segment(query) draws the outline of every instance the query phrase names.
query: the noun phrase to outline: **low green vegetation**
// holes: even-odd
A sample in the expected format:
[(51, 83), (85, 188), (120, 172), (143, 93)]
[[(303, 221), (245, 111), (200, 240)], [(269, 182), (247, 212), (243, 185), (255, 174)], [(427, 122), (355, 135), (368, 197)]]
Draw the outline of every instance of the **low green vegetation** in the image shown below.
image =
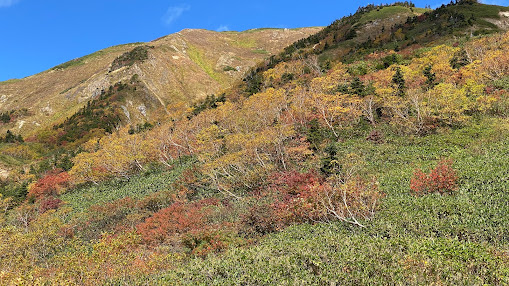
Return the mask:
[(499, 19), (500, 17), (499, 13), (502, 12), (509, 11), (509, 7), (500, 6), (496, 5), (490, 5), (475, 3), (476, 4), (464, 5), (458, 5), (452, 6), (452, 10), (458, 13), (477, 19), (489, 18), (490, 19)]
[(88, 210), (88, 208), (94, 205), (100, 205), (123, 199), (127, 197), (134, 199), (141, 199), (148, 196), (153, 193), (170, 190), (172, 185), (179, 179), (183, 171), (192, 164), (192, 160), (183, 161), (178, 167), (170, 171), (160, 172), (162, 171), (153, 171), (133, 177), (128, 181), (122, 180), (115, 180), (109, 181), (95, 185), (84, 186), (62, 195), (61, 199), (69, 204), (67, 205), (72, 208), (74, 212), (83, 212)]
[(359, 22), (359, 24), (363, 24), (370, 21), (386, 19), (390, 17), (401, 16), (402, 13), (412, 13), (411, 10), (412, 8), (400, 6), (391, 6), (387, 7), (384, 7), (370, 12), (362, 16)]
[[(204, 260), (196, 259), (162, 276), (144, 278), (140, 281), (158, 281), (158, 283), (206, 285), (271, 285), (275, 284), (326, 285), (340, 285), (351, 284), (362, 285), (407, 283), (412, 284), (426, 284), (467, 285), (484, 284), (501, 285), (509, 283), (509, 259), (504, 251), (509, 250), (509, 204), (509, 182), (507, 178), (509, 146), (509, 122), (503, 121), (484, 121), (472, 126), (447, 133), (418, 138), (387, 138), (384, 144), (368, 144), (360, 139), (352, 139), (338, 144), (339, 156), (354, 150), (361, 153), (365, 159), (367, 168), (381, 172), (380, 187), (387, 194), (379, 211), (364, 231), (341, 224), (298, 225), (262, 239), (256, 246), (249, 248), (234, 248), (221, 255), (211, 255)], [(435, 194), (417, 197), (410, 193), (409, 180), (416, 167), (429, 168), (432, 163), (443, 157), (452, 157), (460, 178), (459, 189), (454, 195), (441, 195)]]
[(202, 52), (198, 49), (192, 46), (188, 46), (187, 53), (192, 61), (198, 65), (203, 71), (213, 79), (219, 83), (223, 83), (223, 79), (222, 77), (223, 75), (217, 72), (211, 63), (207, 61)]
[(230, 250), (223, 256), (212, 256), (204, 260), (195, 260), (181, 268), (162, 276), (140, 280), (157, 285), (177, 284), (194, 285), (272, 285), (276, 284), (295, 285), (389, 285), (394, 284), (427, 285), (435, 283), (449, 285), (471, 285), (488, 283), (494, 285), (502, 285), (508, 282), (508, 271), (509, 263), (503, 253), (498, 253), (492, 246), (471, 242), (462, 242), (456, 239), (446, 238), (431, 239), (425, 238), (418, 239), (405, 237), (389, 238), (379, 237), (375, 232), (368, 234), (347, 231), (336, 226), (324, 225), (317, 226), (301, 225), (287, 229), (281, 233), (269, 237), (256, 246), (248, 249), (237, 248)]
[(233, 44), (239, 47), (248, 48), (255, 48), (256, 46), (256, 40), (247, 38), (245, 39), (240, 39), (236, 41), (233, 42)]

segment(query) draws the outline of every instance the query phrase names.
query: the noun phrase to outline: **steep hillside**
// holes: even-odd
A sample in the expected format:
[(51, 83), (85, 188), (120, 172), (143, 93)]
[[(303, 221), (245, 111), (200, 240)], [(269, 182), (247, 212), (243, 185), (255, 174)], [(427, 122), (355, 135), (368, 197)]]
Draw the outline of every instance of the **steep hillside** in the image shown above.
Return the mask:
[[(188, 105), (168, 103), (151, 91), (158, 88), (149, 74), (163, 68), (164, 61), (150, 62), (163, 47), (172, 50), (168, 62), (184, 60), (218, 86), (236, 67), (235, 57), (210, 62), (221, 55), (198, 48), (215, 41), (202, 36), (182, 44), (178, 35), (140, 45), (114, 58), (106, 73), (123, 80), (107, 88), (69, 117), (39, 133), (38, 143), (9, 133), (0, 136), (0, 160), (14, 164), (10, 178), (0, 183), (0, 284), (59, 285), (509, 285), (509, 31), (504, 30), (506, 8), (464, 0), (432, 10), (419, 9), (407, 2), (379, 6), (369, 5), (256, 64), (231, 88)], [(117, 128), (117, 121), (127, 121), (147, 110), (156, 110), (159, 104), (172, 114), (153, 125), (149, 122)], [(246, 37), (235, 45), (248, 48), (257, 55), (264, 53)], [(27, 109), (0, 114), (1, 121), (26, 116)], [(186, 33), (209, 33), (202, 31), (182, 31)]]
[[(57, 66), (47, 71), (19, 80), (11, 80), (0, 83), (0, 112), (7, 112), (19, 110), (23, 108), (27, 110), (22, 116), (18, 116), (9, 122), (0, 125), (0, 134), (9, 129), (24, 136), (31, 134), (40, 127), (47, 127), (72, 115), (89, 100), (94, 98), (117, 82), (129, 80), (136, 73), (140, 81), (146, 85), (147, 89), (146, 95), (159, 103), (163, 110), (170, 104), (182, 101), (189, 103), (226, 88), (242, 76), (247, 69), (271, 54), (279, 52), (281, 48), (297, 40), (317, 32), (321, 28), (304, 28), (302, 29), (263, 29), (240, 32), (217, 32), (202, 30), (186, 30), (146, 43), (137, 43), (111, 47)], [(125, 106), (127, 110), (141, 117), (149, 117), (149, 113), (142, 114), (138, 110), (145, 110), (143, 101), (134, 102), (130, 99)]]
[(289, 62), (303, 58), (309, 58), (314, 63), (312, 69), (320, 71), (328, 70), (335, 63), (341, 61), (353, 62), (373, 52), (388, 51), (393, 50), (397, 51), (417, 45), (436, 45), (442, 43), (457, 43), (471, 37), (509, 30), (509, 7), (482, 4), (466, 0), (444, 5), (434, 10), (419, 8), (408, 2), (398, 2), (388, 5), (369, 5), (358, 9), (356, 13), (337, 20), (320, 32), (300, 40), (285, 48), (283, 52), (257, 65), (247, 76), (244, 80), (247, 84), (246, 88), (249, 94), (260, 89), (256, 88), (261, 82), (262, 73), (281, 62)]

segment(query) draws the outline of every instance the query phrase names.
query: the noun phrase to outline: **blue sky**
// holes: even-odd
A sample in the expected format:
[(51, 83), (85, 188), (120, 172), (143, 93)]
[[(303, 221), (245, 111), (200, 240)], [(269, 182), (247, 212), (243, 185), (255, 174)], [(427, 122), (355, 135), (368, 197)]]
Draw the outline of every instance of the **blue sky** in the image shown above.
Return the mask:
[[(313, 1), (283, 0), (279, 1), (269, 0), (244, 1), (234, 0), (219, 1), (187, 0), (180, 1), (148, 0), (0, 0), (0, 81), (15, 78), (22, 78), (45, 70), (59, 64), (110, 46), (127, 43), (149, 41), (165, 35), (180, 31), (185, 28), (200, 28), (220, 31), (231, 30), (240, 31), (253, 28), (268, 27), (292, 28), (310, 26), (324, 26), (341, 17), (354, 12), (360, 6), (376, 2), (364, 0), (344, 1), (333, 0)], [(436, 0), (419, 0), (413, 2), (420, 7), (427, 5), (434, 7), (450, 1)], [(509, 0), (487, 0), (489, 3), (508, 6)]]

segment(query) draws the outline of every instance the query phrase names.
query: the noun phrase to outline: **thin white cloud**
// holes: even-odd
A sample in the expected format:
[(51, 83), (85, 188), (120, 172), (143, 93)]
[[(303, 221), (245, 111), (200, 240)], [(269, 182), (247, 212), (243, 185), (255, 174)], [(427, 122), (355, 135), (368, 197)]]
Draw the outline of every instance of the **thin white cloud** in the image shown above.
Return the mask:
[(20, 0), (0, 0), (0, 8), (3, 7), (9, 7), (17, 3)]
[(218, 32), (230, 31), (229, 27), (226, 25), (221, 25), (215, 30)]
[(168, 26), (172, 24), (175, 21), (182, 16), (183, 13), (191, 9), (191, 6), (187, 4), (181, 4), (181, 5), (169, 7), (162, 19), (164, 24)]

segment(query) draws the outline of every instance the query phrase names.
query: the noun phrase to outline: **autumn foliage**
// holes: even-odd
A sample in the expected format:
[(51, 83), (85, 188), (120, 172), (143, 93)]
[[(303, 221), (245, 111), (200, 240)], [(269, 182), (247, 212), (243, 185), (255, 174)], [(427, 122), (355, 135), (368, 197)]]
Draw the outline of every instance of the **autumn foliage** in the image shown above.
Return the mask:
[(58, 209), (63, 203), (63, 201), (58, 198), (50, 197), (41, 201), (39, 208), (39, 212), (42, 213), (46, 212), (46, 211), (54, 209)]
[(60, 194), (65, 188), (69, 186), (70, 182), (70, 178), (67, 172), (59, 170), (56, 170), (49, 172), (42, 178), (37, 181), (29, 190), (28, 197), (40, 198), (46, 196), (51, 196)]
[(417, 169), (414, 173), (410, 183), (410, 187), (413, 193), (417, 195), (423, 195), (436, 192), (443, 194), (451, 193), (457, 189), (457, 182), (458, 178), (455, 171), (452, 167), (452, 160), (448, 159), (449, 160), (441, 160), (434, 169), (431, 170), (430, 173), (425, 173), (421, 170)]
[(194, 230), (199, 230), (204, 228), (206, 224), (206, 217), (209, 212), (207, 208), (209, 206), (217, 205), (218, 201), (214, 199), (208, 199), (192, 203), (178, 202), (173, 203), (172, 205), (159, 211), (136, 227), (138, 231), (146, 242), (149, 243), (163, 242), (168, 238), (174, 236), (182, 235)]
[[(60, 169), (49, 172), (30, 185), (28, 179), (12, 190), (0, 184), (0, 191), (25, 198), (28, 185), (28, 199), (21, 205), (10, 198), (0, 199), (0, 246), (0, 281), (18, 269), (33, 269), (34, 277), (63, 275), (62, 286), (73, 280), (78, 285), (100, 283), (139, 285), (134, 281), (114, 280), (130, 276), (151, 277), (156, 273), (173, 270), (173, 263), (193, 257), (205, 257), (299, 224), (318, 229), (314, 224), (331, 224), (345, 231), (344, 239), (373, 237), (381, 247), (387, 247), (385, 237), (394, 236), (399, 227), (406, 237), (410, 228), (424, 226), (427, 222), (407, 223), (411, 215), (401, 218), (401, 224), (387, 215), (402, 210), (402, 202), (395, 203), (394, 196), (408, 171), (412, 172), (412, 162), (441, 155), (450, 151), (420, 148), (425, 155), (410, 152), (417, 142), (428, 142), (431, 147), (452, 140), (456, 146), (467, 146), (472, 153), (482, 153), (475, 144), (466, 144), (474, 134), (456, 132), (478, 117), (509, 115), (509, 33), (467, 40), (464, 44), (429, 46), (399, 46), (406, 36), (401, 28), (393, 29), (383, 26), (388, 30), (366, 44), (381, 45), (393, 38), (399, 47), (386, 46), (382, 49), (366, 46), (350, 52), (338, 50), (326, 57), (339, 62), (319, 61), (319, 51), (343, 46), (334, 42), (344, 34), (356, 35), (363, 32), (352, 28), (330, 36), (327, 41), (310, 45), (309, 54), (289, 53), (287, 58), (272, 62), (266, 69), (252, 70), (252, 77), (219, 97), (211, 96), (190, 108), (184, 101), (166, 106), (168, 117), (144, 131), (119, 127), (123, 117), (119, 97), (129, 90), (136, 91), (136, 85), (118, 84), (61, 124), (38, 134), (39, 143), (51, 146), (64, 146), (73, 153), (64, 158), (74, 160), (68, 173)], [(451, 159), (441, 161), (428, 172), (416, 168), (410, 181), (411, 194), (421, 196), (434, 193), (452, 194), (458, 189), (458, 177)], [(44, 155), (31, 143), (0, 146), (0, 154), (23, 160), (34, 160)], [(451, 214), (440, 211), (435, 222), (449, 226)], [(450, 237), (440, 226), (415, 233), (430, 233)], [(451, 196), (429, 196), (430, 201), (438, 199), (440, 204), (456, 200)], [(412, 203), (422, 203), (417, 197), (406, 196), (405, 213)], [(386, 191), (392, 198), (386, 200), (381, 213), (375, 216)], [(18, 172), (32, 181), (39, 172)], [(342, 273), (355, 272), (346, 264), (336, 268)], [(488, 231), (476, 229), (468, 235), (484, 236)], [(475, 127), (475, 138), (487, 133)], [(349, 235), (347, 230), (371, 227), (366, 233), (356, 229)], [(330, 261), (316, 259), (316, 264), (327, 265)], [(349, 254), (338, 249), (342, 260)], [(405, 257), (391, 260), (394, 266)], [(47, 159), (49, 168), (58, 164)], [(373, 280), (360, 281), (356, 284), (369, 284)], [(375, 176), (382, 177), (383, 185), (379, 184)], [(76, 186), (75, 190), (64, 194), (65, 190)], [(433, 138), (448, 138), (439, 143)], [(430, 259), (419, 256), (424, 264)], [(312, 263), (303, 259), (301, 266)], [(508, 129), (504, 124), (496, 131)], [(338, 247), (346, 245), (339, 239)], [(26, 261), (20, 267), (16, 261)]]
[(245, 233), (261, 235), (279, 230), (289, 225), (307, 222), (308, 223), (326, 222), (338, 220), (363, 227), (360, 220), (370, 220), (384, 195), (379, 189), (376, 179), (367, 180), (357, 176), (344, 181), (332, 180), (326, 180), (313, 172), (303, 173), (293, 171), (278, 173), (272, 176), (272, 182), (266, 191), (261, 192), (260, 199), (270, 197), (274, 201), (270, 204), (254, 205), (247, 214), (242, 218)]
[(276, 215), (282, 225), (287, 225), (294, 223), (310, 222), (319, 219), (320, 214), (316, 204), (317, 190), (323, 180), (317, 174), (309, 172), (302, 174), (294, 171), (292, 172), (286, 172), (278, 174), (279, 176), (275, 178), (273, 184), (268, 188), (280, 198), (273, 205)]

